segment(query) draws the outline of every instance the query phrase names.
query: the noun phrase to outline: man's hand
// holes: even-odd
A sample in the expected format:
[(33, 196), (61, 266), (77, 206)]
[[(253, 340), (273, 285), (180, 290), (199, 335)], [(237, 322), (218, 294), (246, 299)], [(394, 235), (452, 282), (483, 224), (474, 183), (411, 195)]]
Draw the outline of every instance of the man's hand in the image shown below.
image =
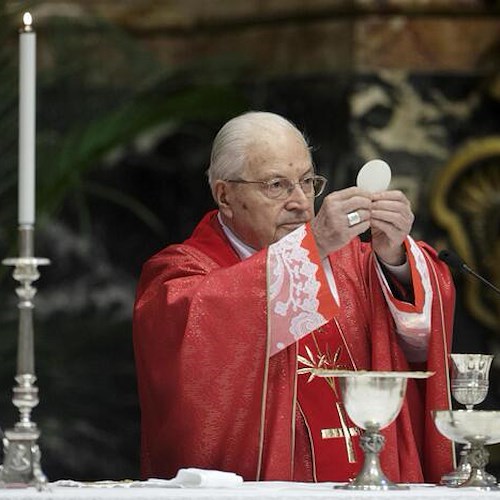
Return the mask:
[[(334, 192), (326, 196), (318, 213), (311, 223), (312, 228), (321, 258), (349, 243), (353, 238), (367, 230), (370, 226), (370, 212), (372, 204), (372, 194), (357, 187), (350, 188)], [(353, 225), (349, 225), (349, 221), (348, 214), (355, 212), (359, 215), (360, 222)], [(385, 214), (384, 205), (379, 209)], [(385, 221), (384, 217), (381, 218)]]
[[(414, 216), (409, 201), (401, 191), (386, 191), (378, 193), (370, 193), (357, 187), (353, 187), (334, 192), (326, 196), (318, 213), (311, 223), (312, 228), (320, 254), (322, 258), (349, 243), (353, 238), (371, 228), (373, 249), (379, 258), (384, 262), (391, 265), (399, 265), (405, 262), (406, 258), (403, 243), (410, 232), (414, 220)], [(348, 215), (354, 212), (359, 215), (360, 222), (350, 226)]]
[(410, 202), (402, 192), (393, 190), (372, 194), (371, 215), (370, 223), (372, 238), (372, 248), (380, 259), (386, 263), (392, 265), (398, 265), (404, 263), (406, 258), (403, 243), (405, 239), (409, 234), (415, 217), (411, 209)]

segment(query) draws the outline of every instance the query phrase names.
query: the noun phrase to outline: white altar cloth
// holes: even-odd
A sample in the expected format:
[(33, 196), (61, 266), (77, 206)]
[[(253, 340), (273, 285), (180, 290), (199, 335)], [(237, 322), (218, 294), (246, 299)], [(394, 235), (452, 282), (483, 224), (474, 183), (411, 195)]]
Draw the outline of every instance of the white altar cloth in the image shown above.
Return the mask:
[(449, 488), (440, 486), (422, 485), (412, 485), (410, 490), (394, 491), (356, 491), (333, 489), (334, 483), (257, 482), (245, 482), (242, 486), (230, 488), (171, 488), (148, 486), (132, 487), (118, 481), (114, 487), (110, 482), (108, 486), (92, 486), (76, 487), (68, 487), (53, 485), (49, 485), (49, 490), (38, 492), (34, 488), (14, 489), (0, 489), (0, 500), (157, 500), (217, 500), (221, 499), (296, 500), (336, 499), (343, 500), (390, 500), (409, 499), (414, 500), (445, 499), (500, 499), (500, 491), (483, 491), (471, 488)]

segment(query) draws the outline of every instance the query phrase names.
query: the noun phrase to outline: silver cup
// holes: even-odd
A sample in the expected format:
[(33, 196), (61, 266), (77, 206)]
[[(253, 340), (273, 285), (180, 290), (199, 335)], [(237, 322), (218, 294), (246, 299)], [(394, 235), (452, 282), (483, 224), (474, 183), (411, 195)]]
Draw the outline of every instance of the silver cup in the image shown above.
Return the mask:
[[(492, 361), (494, 356), (482, 354), (455, 354), (450, 354), (451, 364), (451, 389), (454, 399), (459, 403), (465, 405), (466, 409), (472, 411), (474, 406), (483, 402), (487, 395), (489, 387), (489, 373)], [(457, 486), (467, 481), (471, 473), (471, 467), (468, 456), (471, 446), (469, 443), (464, 446), (460, 452), (460, 459), (457, 468), (441, 477), (441, 484), (448, 486)], [(485, 477), (487, 481), (492, 484), (496, 484), (496, 478), (488, 473), (484, 473)]]
[(489, 373), (491, 365), (493, 359), (493, 355), (477, 354), (450, 354), (452, 368), (451, 379), (451, 389), (454, 399), (458, 402), (465, 405), (466, 409), (472, 410), (474, 405), (481, 403), (487, 397), (489, 386)]
[(491, 476), (485, 472), (485, 468), (489, 460), (489, 454), (485, 445), (500, 443), (500, 411), (441, 410), (432, 412), (436, 427), (443, 436), (455, 442), (471, 445), (468, 455), (468, 459), (470, 466), (470, 473), (467, 480), (458, 485), (458, 487), (473, 487), (485, 490), (500, 490), (499, 486), (491, 480)]
[(385, 439), (379, 431), (392, 423), (400, 412), (404, 399), (408, 378), (426, 378), (433, 374), (428, 372), (387, 372), (365, 371), (345, 371), (318, 369), (312, 369), (312, 373), (317, 376), (330, 377), (338, 377), (344, 405), (348, 415), (352, 422), (364, 431), (360, 439), (360, 445), (364, 453), (364, 462), (361, 470), (355, 479), (338, 488), (358, 490), (391, 490), (408, 489), (408, 486), (396, 484), (388, 479), (381, 468), (379, 457), (380, 452), (383, 448)]
[(364, 461), (362, 469), (355, 479), (343, 487), (347, 489), (376, 490), (397, 489), (405, 488), (390, 481), (385, 475), (380, 466), (379, 455), (383, 448), (385, 439), (379, 431), (394, 421), (401, 409), (407, 385), (407, 378), (394, 376), (388, 377), (381, 377), (372, 371), (371, 375), (342, 377), (339, 381), (343, 397), (344, 405), (349, 416), (353, 423), (365, 431), (360, 439), (360, 445), (364, 453)]

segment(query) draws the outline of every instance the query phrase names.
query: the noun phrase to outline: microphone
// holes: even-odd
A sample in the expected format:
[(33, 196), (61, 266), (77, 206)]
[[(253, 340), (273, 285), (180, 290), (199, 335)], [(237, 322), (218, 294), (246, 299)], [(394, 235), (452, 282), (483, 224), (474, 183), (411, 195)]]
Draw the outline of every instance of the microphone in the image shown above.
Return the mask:
[(455, 252), (449, 250), (443, 249), (438, 254), (438, 258), (447, 264), (450, 268), (455, 269), (461, 272), (468, 273), (472, 275), (494, 291), (500, 295), (500, 289), (498, 288), (482, 276), (477, 273), (470, 268)]

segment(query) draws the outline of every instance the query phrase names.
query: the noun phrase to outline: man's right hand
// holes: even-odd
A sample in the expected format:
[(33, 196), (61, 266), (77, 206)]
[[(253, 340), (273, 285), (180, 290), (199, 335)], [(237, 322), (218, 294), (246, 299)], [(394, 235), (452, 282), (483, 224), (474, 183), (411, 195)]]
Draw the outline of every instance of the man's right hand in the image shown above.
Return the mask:
[[(370, 226), (370, 218), (371, 196), (369, 192), (357, 187), (352, 187), (342, 190), (333, 192), (326, 196), (318, 213), (311, 222), (312, 230), (322, 259), (332, 252), (344, 246), (358, 235), (366, 231)], [(359, 216), (360, 222), (350, 225), (349, 219), (357, 219), (356, 212)]]

